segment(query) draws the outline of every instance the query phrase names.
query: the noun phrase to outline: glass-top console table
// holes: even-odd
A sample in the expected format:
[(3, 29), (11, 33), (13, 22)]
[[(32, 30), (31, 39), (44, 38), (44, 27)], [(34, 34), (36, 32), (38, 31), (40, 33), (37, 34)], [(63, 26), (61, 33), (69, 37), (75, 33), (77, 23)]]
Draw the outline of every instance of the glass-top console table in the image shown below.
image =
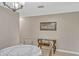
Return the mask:
[(49, 56), (52, 56), (52, 50), (54, 55), (56, 51), (56, 40), (44, 39), (38, 39), (38, 47), (42, 48), (41, 49), (45, 46), (49, 48), (50, 52), (49, 51)]

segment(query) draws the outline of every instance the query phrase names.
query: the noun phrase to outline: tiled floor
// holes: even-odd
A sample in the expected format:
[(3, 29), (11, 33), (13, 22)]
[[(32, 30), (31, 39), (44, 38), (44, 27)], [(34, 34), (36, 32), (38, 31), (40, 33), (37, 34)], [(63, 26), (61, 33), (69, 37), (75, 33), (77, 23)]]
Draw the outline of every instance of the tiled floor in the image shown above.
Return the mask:
[[(57, 51), (55, 52), (57, 53), (52, 56), (78, 56), (78, 55), (66, 53)], [(42, 49), (42, 55), (45, 56), (49, 56), (49, 50), (45, 49)]]

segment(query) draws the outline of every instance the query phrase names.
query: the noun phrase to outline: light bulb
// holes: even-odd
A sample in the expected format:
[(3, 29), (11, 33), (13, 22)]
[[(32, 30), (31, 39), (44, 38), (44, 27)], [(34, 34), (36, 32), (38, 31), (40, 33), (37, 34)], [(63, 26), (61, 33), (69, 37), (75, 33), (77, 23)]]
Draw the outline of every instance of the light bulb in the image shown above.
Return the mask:
[(15, 8), (18, 8), (18, 3), (15, 3)]

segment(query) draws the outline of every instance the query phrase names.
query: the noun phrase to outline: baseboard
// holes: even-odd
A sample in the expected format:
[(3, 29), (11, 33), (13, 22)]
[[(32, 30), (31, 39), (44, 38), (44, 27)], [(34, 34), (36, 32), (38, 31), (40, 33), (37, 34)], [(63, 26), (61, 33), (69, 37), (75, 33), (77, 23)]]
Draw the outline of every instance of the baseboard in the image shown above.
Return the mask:
[(72, 54), (79, 55), (79, 52), (76, 52), (67, 50), (57, 49), (57, 51), (68, 53)]

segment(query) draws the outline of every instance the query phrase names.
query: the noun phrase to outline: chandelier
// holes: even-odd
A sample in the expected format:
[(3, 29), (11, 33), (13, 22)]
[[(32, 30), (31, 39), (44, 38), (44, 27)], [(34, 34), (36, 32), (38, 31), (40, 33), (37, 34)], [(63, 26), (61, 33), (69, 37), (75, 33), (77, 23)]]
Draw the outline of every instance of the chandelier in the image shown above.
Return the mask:
[(14, 12), (18, 10), (23, 8), (24, 4), (24, 2), (3, 2), (3, 5), (6, 7), (10, 9)]

